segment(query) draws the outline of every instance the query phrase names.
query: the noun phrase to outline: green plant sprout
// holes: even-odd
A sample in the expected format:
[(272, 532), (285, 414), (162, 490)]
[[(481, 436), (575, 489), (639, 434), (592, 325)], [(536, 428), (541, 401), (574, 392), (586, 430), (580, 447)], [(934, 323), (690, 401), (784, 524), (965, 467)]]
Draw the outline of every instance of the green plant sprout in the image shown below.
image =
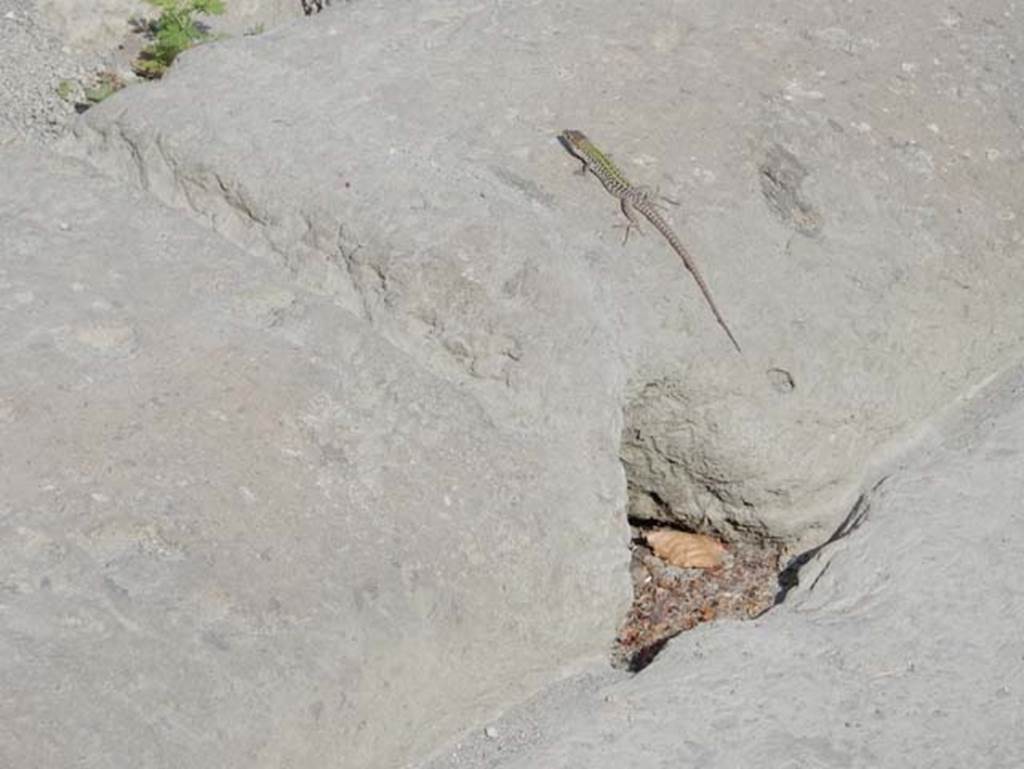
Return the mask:
[(103, 71), (97, 74), (97, 81), (95, 86), (86, 88), (84, 94), (87, 101), (90, 105), (98, 103), (107, 98), (115, 92), (125, 87), (124, 81), (114, 71)]
[(154, 41), (142, 51), (134, 64), (135, 72), (140, 76), (153, 79), (162, 77), (178, 55), (186, 49), (210, 39), (210, 34), (196, 22), (196, 15), (221, 15), (225, 10), (223, 0), (146, 0), (161, 11), (161, 16), (148, 27)]
[(62, 79), (58, 85), (56, 91), (60, 98), (65, 101), (70, 101), (75, 89), (75, 85), (74, 81), (67, 79)]

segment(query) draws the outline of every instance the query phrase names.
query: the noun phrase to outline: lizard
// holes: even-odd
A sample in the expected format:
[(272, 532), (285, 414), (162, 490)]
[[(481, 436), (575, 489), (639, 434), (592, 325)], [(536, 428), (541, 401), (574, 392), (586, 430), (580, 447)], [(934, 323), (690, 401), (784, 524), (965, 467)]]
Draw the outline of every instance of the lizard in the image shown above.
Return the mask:
[(579, 172), (585, 174), (588, 170), (594, 174), (608, 192), (620, 201), (621, 208), (628, 221), (626, 228), (626, 239), (632, 227), (640, 231), (637, 212), (643, 215), (661, 234), (682, 260), (684, 265), (693, 277), (717, 321), (739, 353), (743, 352), (714, 302), (709, 288), (689, 253), (673, 230), (659, 212), (652, 193), (648, 188), (632, 184), (606, 154), (596, 147), (580, 130), (565, 129), (558, 138), (566, 149), (583, 164)]

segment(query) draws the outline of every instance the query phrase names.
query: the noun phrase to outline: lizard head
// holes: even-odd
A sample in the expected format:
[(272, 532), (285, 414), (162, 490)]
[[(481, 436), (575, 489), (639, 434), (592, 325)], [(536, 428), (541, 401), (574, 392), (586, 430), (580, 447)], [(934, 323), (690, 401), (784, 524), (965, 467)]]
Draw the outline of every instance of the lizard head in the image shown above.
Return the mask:
[(587, 137), (581, 131), (572, 129), (564, 129), (559, 137), (560, 141), (567, 146), (570, 150), (578, 149), (589, 143)]
[(572, 143), (580, 143), (587, 140), (585, 134), (581, 131), (574, 129), (566, 129), (562, 131), (561, 136)]

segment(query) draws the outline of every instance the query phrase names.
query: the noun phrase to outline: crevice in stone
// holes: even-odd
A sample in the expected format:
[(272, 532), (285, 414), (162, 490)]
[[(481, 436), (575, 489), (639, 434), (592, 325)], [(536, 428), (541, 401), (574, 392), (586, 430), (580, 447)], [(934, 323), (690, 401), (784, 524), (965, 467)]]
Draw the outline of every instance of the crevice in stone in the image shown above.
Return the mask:
[[(883, 476), (867, 491), (860, 495), (845, 518), (833, 533), (825, 542), (794, 557), (779, 575), (779, 590), (774, 602), (776, 606), (784, 602), (790, 592), (800, 584), (799, 575), (802, 568), (827, 547), (853, 533), (864, 523), (870, 512), (872, 500), (877, 492), (887, 480), (889, 476)], [(810, 585), (811, 589), (827, 570), (827, 565), (815, 576), (815, 582)]]
[[(678, 382), (658, 380), (641, 387), (635, 400), (625, 410), (620, 449), (628, 490), (627, 519), (631, 527), (631, 574), (635, 596), (617, 635), (612, 657), (615, 666), (636, 672), (649, 665), (672, 637), (715, 619), (755, 619), (776, 606), (785, 547), (756, 516), (756, 504), (745, 498), (742, 485), (729, 478), (711, 453), (703, 454), (699, 423), (685, 391)], [(648, 542), (647, 534), (660, 529), (709, 536), (725, 547), (720, 563), (706, 568), (691, 568), (685, 557), (670, 563), (672, 556)]]

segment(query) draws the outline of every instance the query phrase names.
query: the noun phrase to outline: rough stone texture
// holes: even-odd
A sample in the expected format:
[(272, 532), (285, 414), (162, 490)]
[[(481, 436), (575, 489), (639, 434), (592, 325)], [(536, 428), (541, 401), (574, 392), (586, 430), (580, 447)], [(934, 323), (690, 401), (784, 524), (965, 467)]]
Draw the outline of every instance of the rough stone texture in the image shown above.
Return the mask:
[[(213, 34), (233, 37), (245, 35), (261, 34), (305, 15), (302, 0), (225, 0), (225, 13), (221, 15), (204, 17), (203, 21), (209, 27)], [(311, 13), (318, 14), (316, 6), (312, 4)], [(317, 23), (315, 19), (308, 23)]]
[[(0, 767), (391, 767), (429, 751), (460, 728), (531, 692), (562, 667), (606, 651), (628, 593), (624, 479), (615, 451), (617, 389), (597, 372), (578, 382), (574, 354), (596, 359), (579, 329), (577, 350), (552, 350), (547, 410), (537, 405), (517, 423), (468, 386), (433, 375), (337, 304), (297, 287), (286, 271), (243, 252), (185, 217), (72, 161), (46, 162), (20, 146), (0, 153), (0, 523)], [(585, 425), (567, 401), (580, 399)]]
[[(143, 0), (47, 0), (40, 5), (44, 18), (66, 44), (76, 49), (97, 53), (104, 53), (119, 45), (132, 31), (131, 20), (141, 18), (157, 18), (160, 10)], [(240, 35), (261, 25), (270, 28), (303, 14), (301, 0), (225, 0), (225, 14), (221, 16), (199, 16), (200, 21), (215, 31), (232, 35)]]
[(69, 47), (94, 53), (104, 53), (115, 47), (131, 33), (130, 20), (153, 13), (153, 6), (142, 0), (41, 0), (30, 0), (38, 6), (44, 20)]
[(430, 764), (430, 769), (621, 769), (625, 767), (702, 767), (706, 769), (828, 767), (959, 769), (973, 764), (993, 769), (1016, 769), (1024, 764), (1024, 568), (1020, 557), (1024, 544), (1024, 368), (1018, 368), (967, 403), (965, 411), (938, 429), (907, 460), (887, 468), (879, 486), (866, 497), (849, 523), (849, 535), (821, 549), (800, 572), (800, 583), (783, 605), (756, 622), (710, 624), (674, 639), (652, 665), (632, 679), (567, 690), (562, 696), (546, 695), (491, 727), (503, 739), (485, 741), (469, 735), (460, 747)]
[[(1019, 356), (1022, 322), (1019, 25), (1013, 5), (986, 0), (961, 11), (919, 1), (886, 8), (838, 2), (464, 4), (359, 0), (299, 24), (186, 52), (163, 83), (132, 87), (90, 113), (66, 148), (188, 213), (194, 221), (76, 165), (40, 162), (18, 146), (0, 158), (0, 766), (392, 767), (415, 759), (607, 645), (626, 590), (624, 456), (634, 514), (771, 534), (794, 545), (824, 539), (881, 473), (892, 477), (868, 495), (860, 528), (816, 555), (788, 606), (757, 624), (714, 627), (678, 640), (648, 672), (539, 719), (546, 737), (522, 746), (517, 766), (752, 765), (826, 764), (913, 765), (1020, 765), (1022, 757), (1019, 542), (1020, 407), (988, 438), (953, 428), (941, 448), (904, 470), (886, 464), (946, 404)], [(733, 353), (678, 261), (655, 235), (621, 246), (614, 204), (592, 179), (580, 180), (553, 136), (565, 126), (585, 129), (635, 178), (682, 202), (667, 213), (691, 248), (747, 354)], [(1020, 376), (980, 399), (969, 425), (992, 422)], [(0, 27), (0, 40), (31, 51), (35, 26)], [(52, 41), (3, 87), (45, 63)], [(0, 144), (20, 124), (0, 110)], [(484, 737), (501, 747), (509, 730), (499, 722)]]
[(40, 143), (51, 142), (60, 134), (75, 114), (74, 101), (83, 97), (80, 82), (88, 81), (101, 65), (101, 59), (92, 55), (72, 52), (63, 39), (42, 21), (39, 5), (35, 0), (0, 0), (0, 146), (27, 139)]
[[(135, 20), (157, 18), (159, 9), (138, 0), (0, 0), (0, 146), (23, 139), (47, 145), (62, 133), (77, 113), (91, 105), (86, 93), (97, 84), (100, 73), (114, 73), (125, 83), (138, 84), (132, 65), (149, 40)], [(303, 15), (301, 0), (229, 0), (224, 15), (198, 17), (215, 36), (255, 35)]]
[[(396, 18), (392, 2), (367, 0), (326, 10), (316, 21), (188, 52), (160, 86), (126, 92), (88, 115), (70, 149), (191, 212), (234, 241), (288, 265), (303, 286), (330, 295), (430, 369), (453, 381), (488, 381), (498, 403), (533, 404), (552, 358), (547, 338), (571, 318), (581, 340), (603, 349), (605, 367), (629, 372), (623, 449), (635, 515), (770, 534), (793, 543), (821, 542), (838, 524), (863, 488), (866, 465), (899, 449), (922, 420), (1019, 353), (1024, 320), (1021, 203), (1024, 198), (1018, 104), (1024, 93), (1014, 57), (1022, 34), (1011, 5), (988, 0), (958, 11), (928, 3), (871, 8), (834, 0), (772, 3), (558, 3), (483, 5), (419, 2)], [(583, 128), (636, 179), (683, 203), (669, 212), (746, 351), (742, 358), (731, 350), (679, 261), (656, 235), (621, 246), (614, 203), (592, 178), (581, 182), (554, 136), (563, 127)], [(562, 296), (569, 287), (592, 298), (581, 305)]]

